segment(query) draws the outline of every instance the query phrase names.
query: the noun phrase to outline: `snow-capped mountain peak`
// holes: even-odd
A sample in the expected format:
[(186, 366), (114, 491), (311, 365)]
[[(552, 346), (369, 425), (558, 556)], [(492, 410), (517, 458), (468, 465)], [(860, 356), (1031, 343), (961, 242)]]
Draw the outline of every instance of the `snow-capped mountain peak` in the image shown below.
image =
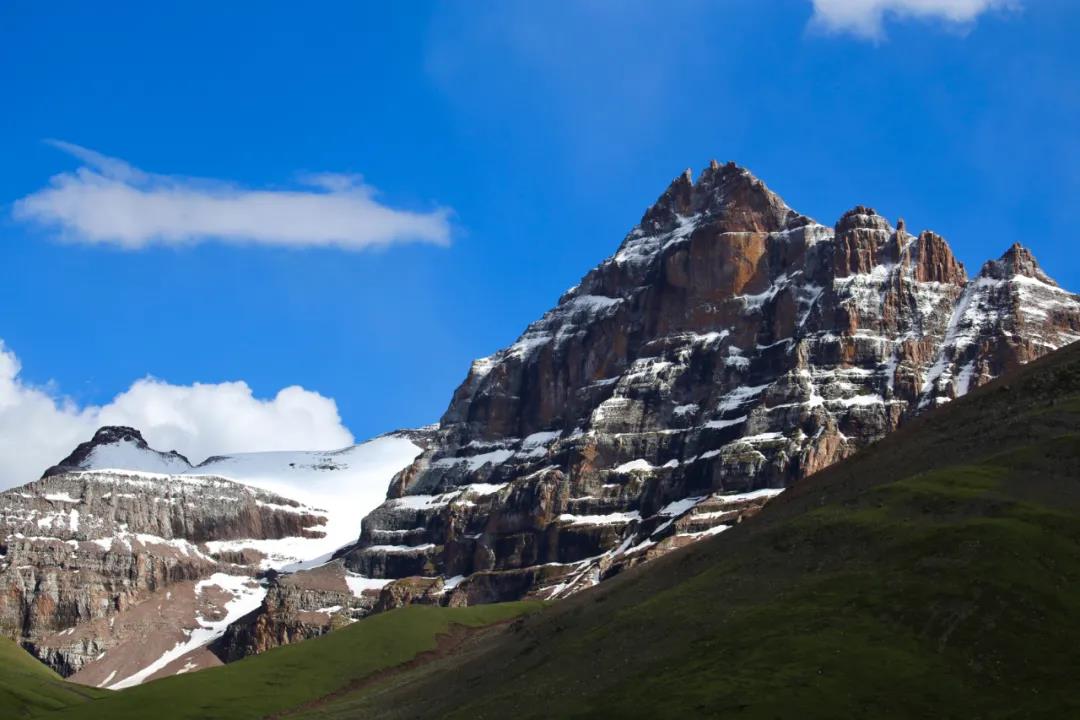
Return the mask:
[(151, 448), (137, 429), (124, 426), (102, 426), (94, 435), (92, 439), (81, 444), (68, 456), (44, 472), (46, 477), (74, 470), (85, 470), (120, 469), (168, 474), (184, 472), (192, 467), (188, 459), (177, 451), (163, 452)]

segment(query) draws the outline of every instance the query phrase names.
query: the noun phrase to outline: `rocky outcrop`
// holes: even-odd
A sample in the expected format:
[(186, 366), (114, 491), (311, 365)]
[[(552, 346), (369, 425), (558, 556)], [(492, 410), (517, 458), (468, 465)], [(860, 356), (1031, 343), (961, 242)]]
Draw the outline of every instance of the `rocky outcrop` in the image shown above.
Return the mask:
[(920, 411), (945, 403), (1022, 363), (1080, 338), (1080, 302), (1045, 275), (1028, 251), (1015, 245), (971, 281), (943, 238), (927, 230), (914, 236), (863, 205), (851, 209), (830, 229), (794, 211), (744, 168), (713, 163), (695, 181), (689, 172), (676, 178), (611, 257), (590, 272), (511, 346), (473, 364), (441, 420), (434, 444), (393, 480), (386, 502), (364, 520), (358, 544), (340, 555), (349, 569), (367, 576), (394, 580), (381, 595), (378, 608), (413, 602), (464, 604), (528, 597), (560, 597), (690, 541), (713, 535), (755, 513), (782, 488), (874, 442)]
[(370, 613), (378, 602), (380, 582), (363, 589), (364, 580), (348, 572), (339, 560), (308, 570), (272, 576), (268, 590), (260, 608), (232, 624), (211, 649), (222, 661), (229, 662), (279, 646), (319, 636), (334, 628), (346, 625)]

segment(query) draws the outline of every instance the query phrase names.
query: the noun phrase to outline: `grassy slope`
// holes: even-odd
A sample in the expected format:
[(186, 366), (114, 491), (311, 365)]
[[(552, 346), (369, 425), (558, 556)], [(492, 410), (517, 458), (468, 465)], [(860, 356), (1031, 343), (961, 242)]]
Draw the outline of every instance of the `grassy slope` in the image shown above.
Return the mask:
[(61, 677), (27, 653), (10, 639), (0, 637), (0, 718), (17, 718), (28, 717), (37, 712), (67, 707), (100, 696), (105, 692), (64, 682)]
[(789, 490), (758, 517), (718, 537), (669, 556), (543, 611), (455, 656), (417, 668), (309, 711), (304, 717), (366, 717), (537, 718), (541, 717), (932, 718), (1080, 717), (1080, 346), (1073, 346), (913, 423), (877, 445)]
[(158, 720), (189, 718), (194, 720), (258, 718), (295, 707), (335, 691), (354, 681), (409, 661), (417, 654), (435, 648), (437, 636), (447, 632), (452, 625), (478, 627), (506, 620), (539, 607), (537, 603), (511, 603), (467, 608), (410, 607), (372, 617), (321, 638), (280, 648), (225, 666), (159, 680), (115, 693), (80, 706), (39, 715), (44, 718), (108, 718), (112, 720), (141, 720), (152, 717)]

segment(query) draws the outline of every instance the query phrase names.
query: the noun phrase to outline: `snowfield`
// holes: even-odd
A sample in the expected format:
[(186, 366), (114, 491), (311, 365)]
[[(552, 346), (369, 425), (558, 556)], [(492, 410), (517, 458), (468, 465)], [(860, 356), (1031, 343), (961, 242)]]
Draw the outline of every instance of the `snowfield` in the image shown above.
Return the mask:
[[(387, 435), (342, 450), (331, 452), (272, 452), (239, 454), (210, 459), (188, 472), (216, 475), (278, 494), (324, 512), (327, 516), (326, 537), (318, 540), (297, 538), (263, 541), (258, 549), (284, 555), (299, 556), (303, 562), (277, 568), (291, 570), (314, 566), (326, 561), (335, 550), (356, 540), (359, 535), (362, 519), (385, 499), (390, 481), (395, 474), (407, 467), (423, 450), (406, 437)], [(303, 543), (295, 551), (289, 543)]]
[(274, 493), (299, 502), (327, 518), (327, 525), (314, 528), (326, 532), (323, 538), (292, 537), (273, 540), (234, 540), (207, 543), (212, 552), (251, 547), (268, 555), (263, 567), (286, 571), (312, 567), (327, 561), (335, 550), (356, 540), (363, 517), (383, 501), (391, 478), (420, 455), (421, 448), (404, 436), (388, 435), (337, 451), (284, 451), (247, 453), (213, 457), (194, 467), (177, 457), (138, 447), (132, 442), (125, 441), (95, 448), (81, 467), (90, 472), (115, 472), (134, 471), (190, 478), (219, 477)]

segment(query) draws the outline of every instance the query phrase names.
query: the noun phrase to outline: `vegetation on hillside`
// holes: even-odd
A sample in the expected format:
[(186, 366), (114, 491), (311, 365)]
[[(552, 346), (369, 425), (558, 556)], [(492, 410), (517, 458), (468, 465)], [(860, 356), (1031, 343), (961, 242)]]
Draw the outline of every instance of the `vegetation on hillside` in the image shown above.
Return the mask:
[(60, 676), (26, 652), (10, 639), (0, 637), (0, 718), (11, 719), (30, 717), (38, 713), (64, 708), (102, 696), (105, 692), (65, 682)]

